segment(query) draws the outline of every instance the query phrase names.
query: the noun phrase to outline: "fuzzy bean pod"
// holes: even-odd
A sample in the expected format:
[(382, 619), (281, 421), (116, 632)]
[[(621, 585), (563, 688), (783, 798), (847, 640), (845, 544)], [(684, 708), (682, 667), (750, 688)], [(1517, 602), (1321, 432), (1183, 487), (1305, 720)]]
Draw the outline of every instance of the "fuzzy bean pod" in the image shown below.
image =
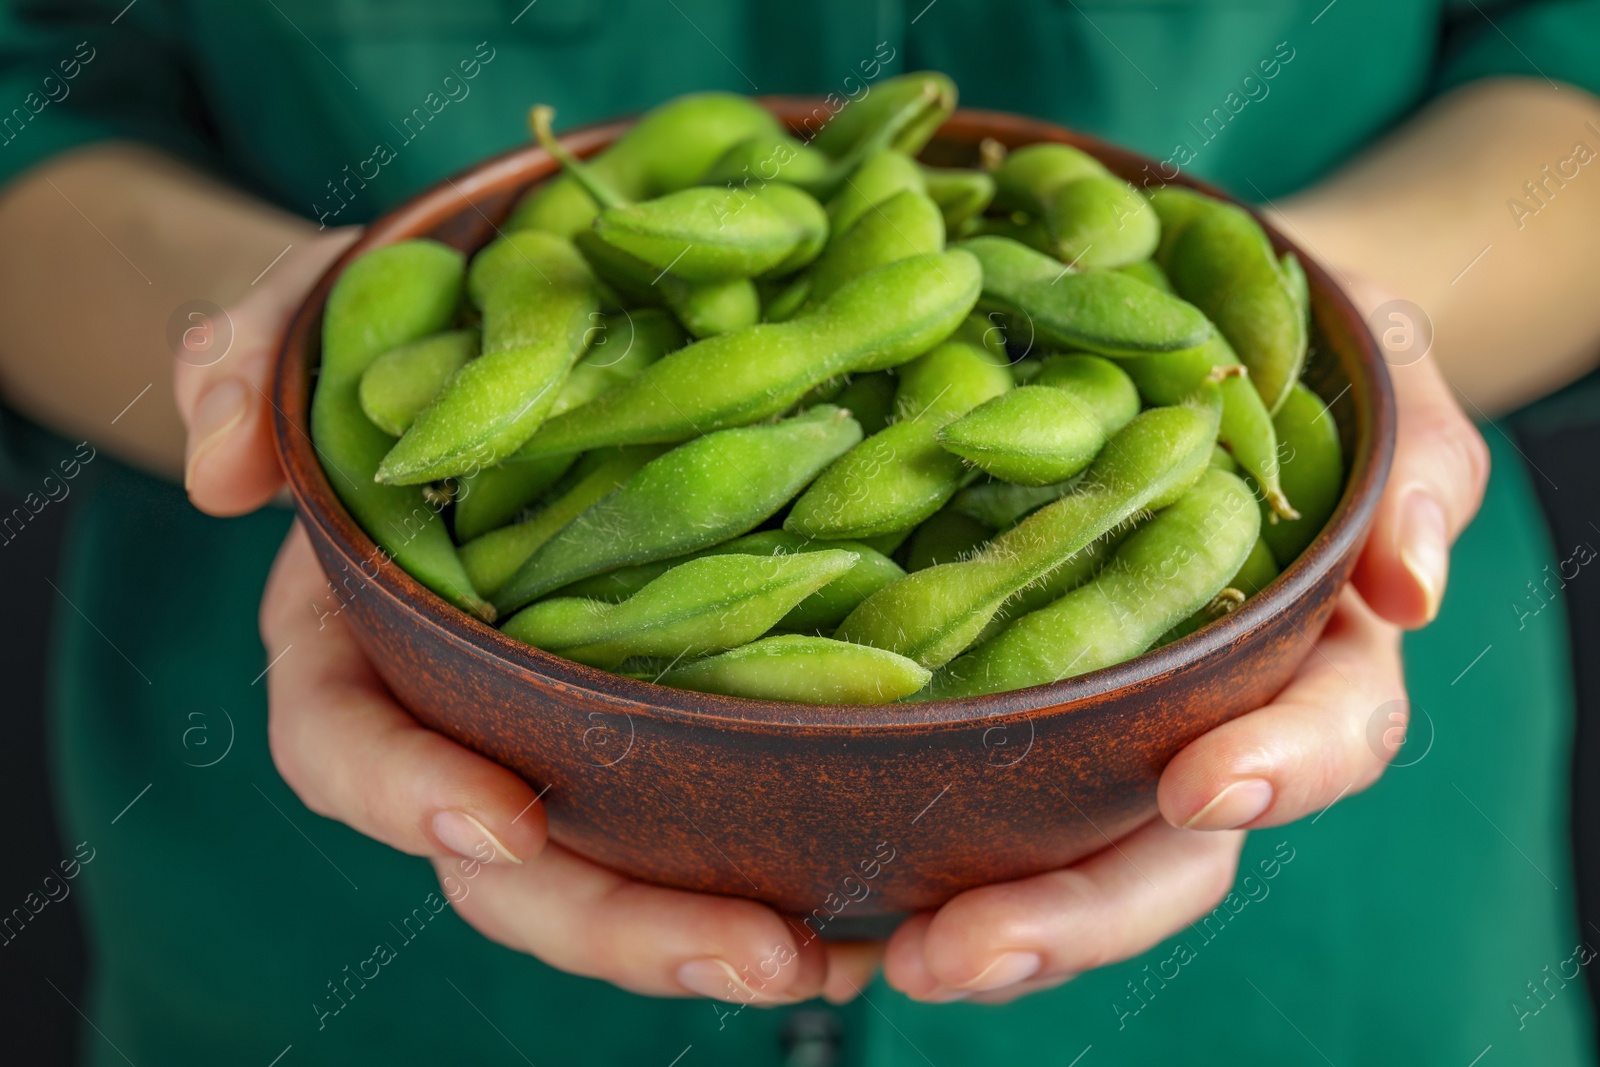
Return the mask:
[(374, 424), (395, 437), (402, 435), (418, 415), (434, 398), (453, 374), (479, 352), (480, 338), (475, 329), (445, 331), (404, 345), (376, 357), (361, 377), (359, 395), (362, 410)]
[(1296, 383), (1273, 421), (1283, 455), (1281, 473), (1284, 489), (1299, 508), (1299, 518), (1291, 520), (1268, 514), (1262, 534), (1280, 567), (1287, 567), (1307, 548), (1330, 518), (1342, 494), (1345, 475), (1344, 462), (1335, 419), (1317, 394), (1302, 384)]
[(848, 103), (834, 113), (815, 134), (812, 145), (836, 159), (844, 157), (892, 121), (910, 105), (921, 104), (916, 120), (897, 132), (890, 147), (909, 156), (918, 153), (955, 109), (958, 98), (957, 87), (951, 78), (940, 72), (924, 71), (901, 74), (876, 84), (861, 98)]
[(888, 703), (914, 694), (926, 685), (932, 674), (909, 659), (880, 649), (821, 637), (786, 635), (769, 637), (722, 654), (671, 669), (659, 678), (660, 684), (697, 691), (749, 698), (820, 704), (853, 704)]
[(613, 668), (632, 656), (662, 657), (699, 656), (733, 648), (757, 639), (806, 598), (848, 572), (858, 560), (854, 553), (838, 550), (779, 555), (730, 554), (703, 557), (677, 565), (620, 603), (574, 598), (556, 598), (535, 603), (508, 619), (503, 628), (509, 636), (592, 667)]
[(704, 340), (673, 353), (585, 408), (548, 421), (528, 443), (529, 454), (583, 450), (612, 444), (677, 441), (716, 429), (746, 424), (785, 411), (815, 386), (841, 374), (880, 370), (905, 362), (934, 346), (956, 329), (976, 300), (981, 278), (976, 261), (963, 252), (909, 258), (881, 267), (846, 284), (814, 312), (784, 323), (766, 324)]
[(831, 462), (861, 439), (860, 427), (844, 410), (821, 406), (801, 416), (770, 425), (723, 430), (693, 440), (651, 462), (610, 495), (594, 505), (537, 550), (493, 597), (502, 613), (565, 584), (626, 565), (666, 559), (713, 545), (750, 530), (772, 515)]
[(463, 258), (454, 250), (432, 241), (405, 241), (369, 252), (349, 265), (332, 288), (324, 313), (321, 367), (311, 407), (311, 437), (329, 482), (356, 520), (386, 554), (422, 584), (464, 610), (492, 620), (494, 611), (475, 595), (437, 508), (425, 500), (420, 488), (383, 486), (374, 482), (374, 474), (395, 440), (364, 416), (358, 398), (360, 380), (373, 361), (383, 353), (446, 328), (455, 314), (464, 282)]
[(807, 304), (818, 305), (847, 282), (879, 266), (914, 256), (940, 252), (944, 249), (945, 231), (943, 216), (935, 203), (923, 193), (907, 189), (876, 205), (833, 241), (813, 266)]
[(1161, 512), (1123, 542), (1106, 568), (1094, 579), (1046, 607), (1018, 619), (975, 650), (949, 664), (930, 685), (929, 698), (966, 697), (1050, 683), (1119, 663), (1145, 651), (1173, 626), (1202, 607), (1220, 592), (1248, 555), (1259, 533), (1260, 517), (1249, 489), (1238, 477), (1210, 469), (1177, 503)]
[(767, 274), (784, 275), (806, 265), (819, 254), (828, 236), (828, 220), (820, 205), (805, 192), (785, 184), (768, 182), (751, 190), (723, 187), (696, 187), (639, 203), (605, 208), (595, 221), (594, 231), (603, 241), (630, 254), (659, 272), (667, 271), (689, 282), (723, 282)]
[(1140, 414), (1111, 440), (1073, 492), (1033, 513), (1019, 525), (997, 537), (970, 560), (942, 564), (911, 574), (869, 598), (848, 617), (836, 636), (893, 650), (931, 668), (944, 664), (970, 646), (1009, 597), (1049, 574), (1094, 540), (1148, 508), (1180, 497), (1204, 473), (1220, 415), (1220, 401), (1213, 387), (1194, 404), (1150, 409)]

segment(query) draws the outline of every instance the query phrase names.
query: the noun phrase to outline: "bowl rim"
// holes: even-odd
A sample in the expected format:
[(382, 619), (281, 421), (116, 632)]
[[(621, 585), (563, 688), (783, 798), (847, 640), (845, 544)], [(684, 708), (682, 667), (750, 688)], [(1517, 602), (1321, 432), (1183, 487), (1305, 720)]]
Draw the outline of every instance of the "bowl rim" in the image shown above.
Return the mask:
[[(627, 716), (741, 730), (840, 733), (885, 733), (968, 728), (975, 720), (1001, 724), (1041, 713), (1067, 714), (1141, 691), (1230, 655), (1309, 592), (1365, 541), (1395, 450), (1396, 414), (1392, 385), (1370, 328), (1327, 271), (1252, 207), (1182, 172), (1154, 183), (1189, 187), (1252, 211), (1278, 251), (1296, 253), (1310, 282), (1313, 319), (1338, 324), (1353, 349), (1335, 356), (1344, 366), (1356, 404), (1356, 434), (1344, 490), (1329, 520), (1308, 548), (1265, 589), (1230, 615), (1176, 641), (1115, 665), (1053, 683), (975, 697), (883, 704), (835, 705), (752, 699), (671, 688), (582, 665), (523, 643), (454, 607), (388, 560), (363, 585), (361, 595), (375, 592), (469, 653), (496, 658), (518, 673), (536, 676), (555, 689), (581, 689)], [(301, 522), (312, 523), (352, 562), (380, 558), (382, 551), (343, 507), (317, 460), (309, 432), (309, 402), (320, 346), (321, 313), (334, 281), (354, 259), (374, 248), (424, 234), (471, 209), (498, 234), (504, 231), (477, 205), (478, 196), (516, 195), (559, 169), (552, 157), (532, 144), (489, 157), (437, 182), (373, 222), (324, 272), (292, 315), (279, 339), (272, 380), (274, 443)], [(959, 108), (935, 135), (975, 141), (974, 132), (1013, 145), (1048, 141), (1081, 147), (1127, 178), (1160, 165), (1149, 157), (1055, 124), (1007, 112)], [(561, 142), (581, 157), (599, 151), (632, 125), (637, 116), (589, 124), (562, 133)], [(826, 106), (820, 96), (756, 97), (795, 130)]]

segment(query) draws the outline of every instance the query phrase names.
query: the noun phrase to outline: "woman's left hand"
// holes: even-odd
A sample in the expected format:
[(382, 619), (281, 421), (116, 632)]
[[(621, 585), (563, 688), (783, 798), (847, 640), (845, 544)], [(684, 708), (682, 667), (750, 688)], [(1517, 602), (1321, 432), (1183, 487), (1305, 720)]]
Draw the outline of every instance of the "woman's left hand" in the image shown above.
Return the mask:
[[(1425, 625), (1436, 615), (1446, 583), (1450, 545), (1477, 511), (1488, 478), (1488, 451), (1430, 357), (1391, 369), (1399, 416), (1394, 462), (1351, 588), (1344, 590), (1329, 623), (1286, 688), (1268, 706), (1235, 719), (1189, 744), (1166, 767), (1157, 789), (1160, 817), (1106, 849), (1063, 870), (966, 891), (935, 911), (909, 918), (886, 943), (883, 966), (888, 983), (916, 1000), (1003, 1002), (1143, 952), (1211, 910), (1232, 888), (1245, 830), (1282, 825), (1318, 811), (1377, 781), (1394, 749), (1369, 743), (1369, 723), (1380, 708), (1407, 706), (1400, 650), (1400, 630)], [(1388, 295), (1356, 285), (1352, 296), (1360, 306), (1375, 307)], [(830, 975), (830, 987), (857, 979)]]

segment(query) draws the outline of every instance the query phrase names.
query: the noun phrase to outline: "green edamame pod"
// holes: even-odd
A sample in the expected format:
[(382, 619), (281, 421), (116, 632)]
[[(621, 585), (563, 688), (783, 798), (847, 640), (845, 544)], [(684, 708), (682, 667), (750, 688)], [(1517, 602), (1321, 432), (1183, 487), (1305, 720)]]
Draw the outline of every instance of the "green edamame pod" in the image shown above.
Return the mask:
[(761, 320), (768, 322), (785, 322), (799, 312), (809, 297), (811, 281), (809, 275), (802, 273), (769, 291), (771, 295), (763, 296)]
[(1273, 420), (1283, 456), (1281, 471), (1283, 489), (1297, 505), (1299, 518), (1291, 520), (1270, 516), (1263, 526), (1263, 536), (1280, 568), (1289, 566), (1315, 538), (1332, 514), (1343, 491), (1345, 470), (1335, 419), (1315, 392), (1297, 382)]
[(592, 667), (613, 668), (632, 656), (698, 656), (734, 648), (760, 637), (801, 601), (850, 570), (858, 559), (853, 553), (835, 550), (800, 554), (770, 555), (729, 554), (703, 557), (677, 565), (621, 603), (573, 598), (550, 599), (531, 605), (510, 618), (502, 627), (509, 636)]
[(1194, 348), (1212, 334), (1212, 326), (1199, 309), (1116, 271), (1070, 272), (1061, 263), (1020, 243), (1001, 237), (975, 237), (953, 246), (952, 250), (967, 250), (979, 259), (983, 273), (982, 307), (1027, 320), (1039, 341), (1056, 347), (1082, 349), (1111, 357)]
[(1159, 246), (1159, 220), (1143, 196), (1130, 184), (1118, 177), (1090, 175), (1065, 184), (1052, 194), (1043, 220), (1055, 244), (1051, 250), (1059, 259), (1085, 269), (1118, 267), (1148, 258)]
[(1216, 326), (1250, 372), (1250, 378), (1271, 413), (1278, 409), (1301, 373), (1308, 345), (1306, 316), (1263, 229), (1247, 211), (1219, 201), (1207, 200), (1199, 209), (1186, 202), (1185, 209), (1193, 212), (1160, 261), (1177, 293), (1202, 311)]
[[(553, 416), (584, 404), (630, 378), (684, 342), (683, 333), (671, 316), (657, 309), (640, 309), (606, 317), (594, 333), (591, 348), (568, 375), (549, 413)], [(524, 458), (516, 453), (497, 465), (463, 479), (456, 498), (454, 522), (457, 539), (464, 542), (507, 523), (559, 479), (577, 458), (575, 452)]]
[(1144, 259), (1120, 266), (1115, 269), (1148, 285), (1169, 294), (1173, 292), (1170, 281), (1154, 259)]
[(722, 430), (684, 444), (648, 464), (615, 492), (591, 507), (535, 552), (497, 593), (493, 601), (506, 612), (569, 582), (630, 564), (665, 559), (706, 547), (748, 531), (771, 516), (834, 459), (861, 439), (860, 426), (841, 409), (821, 406), (801, 416), (770, 425)]
[(641, 307), (665, 306), (670, 309), (688, 332), (695, 337), (707, 337), (748, 327), (759, 321), (759, 301), (753, 281), (743, 278), (712, 282), (689, 282), (669, 272), (658, 271), (624, 251), (603, 241), (592, 231), (582, 231), (575, 237), (574, 242), (600, 280), (614, 289), (629, 303)]
[(864, 434), (874, 434), (882, 431), (888, 424), (893, 412), (896, 393), (896, 378), (885, 370), (853, 375), (835, 395), (830, 402), (850, 412), (862, 427)]
[(789, 185), (773, 182), (748, 190), (723, 187), (694, 187), (656, 199), (602, 210), (593, 227), (599, 238), (651, 266), (691, 282), (719, 282), (771, 273), (782, 276), (808, 264), (822, 249), (828, 234), (828, 219), (820, 205), (806, 193)]
[(913, 256), (941, 252), (944, 247), (945, 231), (943, 218), (936, 204), (924, 194), (908, 189), (888, 198), (863, 215), (846, 231), (831, 242), (812, 268), (808, 304), (818, 305), (846, 282), (876, 267)]
[[(690, 186), (733, 144), (757, 135), (777, 136), (783, 131), (774, 116), (751, 99), (731, 93), (704, 93), (682, 96), (648, 112), (619, 139), (588, 162), (594, 174), (631, 200), (647, 199)], [(570, 175), (562, 174), (535, 188), (520, 201), (505, 229), (540, 229), (568, 237), (590, 226), (600, 207)]]
[(971, 557), (992, 538), (995, 530), (968, 516), (947, 507), (917, 527), (912, 535), (905, 554), (907, 572), (918, 572), (940, 564), (956, 562)]
[(930, 391), (931, 377), (942, 372), (945, 387), (930, 396), (907, 399), (907, 406), (915, 409), (911, 417), (873, 434), (828, 468), (795, 504), (785, 523), (785, 529), (804, 536), (823, 538), (875, 537), (910, 529), (937, 512), (960, 486), (966, 472), (960, 460), (939, 447), (939, 427), (969, 408), (1010, 388), (1010, 375), (987, 351), (961, 342), (947, 342), (914, 362), (930, 361), (934, 369), (923, 368), (913, 379), (917, 393)]
[(1017, 592), (1005, 604), (979, 640), (986, 640), (1017, 618), (1047, 606), (1095, 577), (1112, 556), (1116, 549), (1137, 527), (1135, 523), (1127, 523), (1113, 529), (1081, 550), (1065, 563), (1039, 581)]
[(992, 398), (1008, 392), (1013, 386), (1007, 359), (972, 339), (975, 332), (964, 325), (950, 339), (897, 369), (898, 388), (894, 400), (895, 412), (900, 419), (928, 421), (941, 426)]
[(685, 557), (625, 567), (560, 587), (553, 595), (565, 597), (583, 597), (614, 602), (623, 600), (687, 559), (730, 553), (764, 555), (835, 550), (857, 553), (858, 561), (848, 572), (805, 598), (774, 624), (777, 630), (809, 632), (837, 626), (865, 597), (904, 575), (905, 571), (881, 552), (855, 541), (814, 541), (779, 530), (768, 530), (743, 536)]
[(1077, 148), (1057, 143), (1039, 143), (1021, 147), (1009, 152), (994, 171), (996, 190), (994, 206), (1004, 210), (1042, 216), (1047, 211), (1050, 195), (1069, 182), (1092, 176), (1109, 176), (1110, 172), (1096, 158)]
[(982, 170), (943, 168), (922, 166), (928, 196), (940, 207), (947, 232), (955, 233), (965, 224), (981, 215), (995, 198), (995, 184), (993, 176)]
[[(1291, 519), (1298, 514), (1281, 487), (1279, 468), (1279, 444), (1272, 419), (1261, 396), (1242, 372), (1219, 378), (1223, 407), (1219, 439), (1244, 471), (1260, 485), (1267, 501), (1277, 515)], [(1231, 369), (1243, 372), (1238, 358), (1221, 334), (1214, 334), (1205, 344), (1189, 350), (1128, 358), (1120, 362), (1148, 403), (1157, 404), (1177, 403), (1205, 381)]]
[(1284, 252), (1280, 258), (1280, 267), (1295, 301), (1307, 323), (1307, 328), (1309, 332), (1310, 301), (1309, 282), (1302, 265), (1293, 252)]
[(524, 231), (501, 238), (519, 254), (499, 273), (484, 295), (483, 354), (462, 367), (389, 452), (376, 474), (386, 484), (416, 484), (477, 471), (495, 464), (515, 452), (542, 423), (574, 361), (583, 353), (599, 310), (592, 272), (569, 241), (538, 231)]
[(1068, 481), (1038, 487), (1017, 485), (1007, 482), (996, 481), (973, 485), (963, 489), (952, 500), (951, 507), (954, 511), (973, 519), (992, 530), (1008, 529), (1035, 510), (1062, 497), (1073, 488), (1074, 482)]
[(826, 204), (832, 234), (837, 236), (845, 233), (874, 206), (907, 189), (926, 195), (926, 180), (918, 165), (908, 156), (898, 151), (883, 151), (866, 160), (846, 184)]
[(373, 360), (361, 377), (358, 395), (362, 410), (372, 422), (387, 433), (397, 437), (404, 433), (419, 412), (428, 405), (451, 376), (479, 352), (479, 336), (475, 329), (449, 331), (415, 341), (385, 353)]
[(526, 521), (492, 530), (466, 543), (460, 550), (460, 557), (475, 588), (485, 597), (491, 597), (538, 548), (594, 504), (615, 490), (664, 450), (659, 446), (636, 446), (591, 453), (582, 460), (548, 506)]
[(992, 399), (941, 429), (938, 442), (946, 449), (1003, 481), (1040, 487), (1063, 481), (1085, 469), (1111, 437), (1139, 412), (1139, 396), (1131, 379), (1113, 363), (1097, 356), (1068, 355), (1047, 360), (1032, 384)]
[[(1277, 577), (1280, 570), (1265, 538), (1258, 537), (1237, 573), (1228, 581), (1228, 586), (1239, 590), (1247, 597), (1257, 595)], [(1268, 523), (1264, 518), (1262, 524), (1263, 531)]]
[(671, 354), (585, 409), (549, 420), (527, 444), (531, 454), (583, 450), (610, 444), (682, 440), (706, 431), (753, 422), (785, 410), (814, 387), (839, 374), (887, 369), (926, 351), (953, 332), (975, 303), (981, 280), (977, 261), (965, 253), (949, 252), (890, 263), (846, 284), (817, 310), (784, 323), (766, 324), (704, 340)]
[(917, 692), (926, 685), (931, 673), (906, 658), (876, 648), (819, 637), (784, 635), (765, 638), (722, 654), (674, 668), (659, 676), (659, 684), (697, 691), (749, 698), (821, 704), (859, 704), (896, 701)]
[(1235, 476), (1210, 469), (1183, 497), (1127, 538), (1098, 577), (1044, 608), (1021, 617), (978, 648), (950, 664), (936, 676), (928, 694), (935, 698), (964, 697), (1050, 683), (1119, 663), (1145, 651), (1169, 629), (1215, 597), (1246, 558), (1258, 534), (1260, 519), (1249, 489)]
[(474, 592), (437, 508), (426, 502), (420, 489), (382, 486), (372, 479), (394, 439), (372, 423), (361, 410), (358, 395), (360, 379), (373, 360), (385, 352), (444, 329), (455, 315), (464, 281), (464, 264), (460, 253), (430, 240), (401, 242), (371, 251), (350, 264), (335, 284), (324, 311), (322, 361), (311, 409), (311, 436), (329, 480), (339, 498), (378, 546), (417, 581), (464, 610), (490, 620), (495, 614)]
[(928, 71), (902, 74), (877, 83), (862, 98), (847, 103), (827, 120), (812, 140), (815, 147), (836, 159), (842, 158), (904, 112), (908, 105), (921, 104), (916, 121), (906, 124), (893, 138), (890, 147), (909, 156), (918, 153), (955, 109), (959, 93), (953, 80), (943, 73)]
[(1219, 444), (1213, 448), (1209, 463), (1211, 467), (1231, 473), (1239, 473), (1238, 465), (1231, 455)]
[(970, 646), (1009, 597), (1058, 568), (1094, 540), (1164, 498), (1183, 494), (1204, 471), (1220, 416), (1220, 401), (1213, 386), (1197, 403), (1146, 410), (1122, 429), (1099, 455), (1074, 491), (1037, 511), (1014, 528), (998, 536), (970, 560), (942, 564), (913, 573), (868, 598), (846, 620), (836, 636), (893, 650), (931, 668), (944, 664)]
[(1178, 238), (1195, 218), (1209, 209), (1209, 205), (1215, 202), (1212, 198), (1180, 186), (1163, 186), (1150, 191), (1149, 198), (1152, 208), (1156, 211), (1161, 227), (1161, 238), (1154, 258), (1158, 265), (1164, 269)]

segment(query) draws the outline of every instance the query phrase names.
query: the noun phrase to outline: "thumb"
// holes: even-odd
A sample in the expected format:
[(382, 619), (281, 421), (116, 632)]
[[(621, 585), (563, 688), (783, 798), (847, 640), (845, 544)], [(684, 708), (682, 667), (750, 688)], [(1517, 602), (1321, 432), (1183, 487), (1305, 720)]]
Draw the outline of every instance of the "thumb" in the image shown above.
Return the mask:
[(229, 516), (250, 512), (270, 501), (284, 481), (272, 444), (270, 382), (280, 338), (292, 312), (328, 266), (354, 239), (358, 231), (347, 229), (320, 234), (292, 246), (267, 277), (257, 280), (245, 296), (211, 318), (198, 318), (185, 337), (174, 367), (175, 400), (188, 432), (183, 480), (192, 504), (212, 515)]
[(1451, 545), (1476, 514), (1483, 498), (1490, 465), (1489, 453), (1482, 436), (1462, 412), (1431, 355), (1415, 363), (1389, 368), (1398, 406), (1397, 438), (1390, 476), (1353, 579), (1364, 599), (1381, 617), (1408, 629), (1428, 624), (1437, 614), (1447, 581)]

